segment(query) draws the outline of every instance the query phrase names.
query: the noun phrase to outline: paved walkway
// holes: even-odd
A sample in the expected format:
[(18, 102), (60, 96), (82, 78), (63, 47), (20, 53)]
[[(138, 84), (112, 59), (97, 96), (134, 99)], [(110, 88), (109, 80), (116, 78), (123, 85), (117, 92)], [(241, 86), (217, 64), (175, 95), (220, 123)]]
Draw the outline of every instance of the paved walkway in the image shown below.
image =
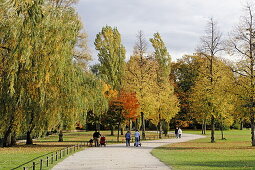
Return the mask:
[(170, 168), (156, 158), (149, 153), (156, 147), (172, 143), (184, 142), (195, 139), (201, 138), (205, 137), (200, 135), (183, 134), (183, 137), (180, 139), (168, 139), (149, 141), (142, 141), (142, 147), (126, 147), (125, 144), (119, 144), (109, 145), (105, 147), (94, 147), (78, 152), (59, 163), (52, 170), (82, 170), (86, 169), (93, 170), (107, 170), (126, 169), (133, 170), (137, 169), (142, 170), (152, 170), (156, 169), (165, 170), (169, 170)]

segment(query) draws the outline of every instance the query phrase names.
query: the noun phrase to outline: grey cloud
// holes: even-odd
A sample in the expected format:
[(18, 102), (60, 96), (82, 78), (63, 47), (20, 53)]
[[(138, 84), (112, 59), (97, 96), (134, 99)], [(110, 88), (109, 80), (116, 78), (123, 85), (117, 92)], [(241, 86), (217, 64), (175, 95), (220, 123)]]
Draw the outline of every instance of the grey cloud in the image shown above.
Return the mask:
[[(193, 53), (194, 50), (199, 42), (199, 37), (203, 35), (206, 23), (208, 18), (213, 17), (218, 21), (220, 29), (226, 34), (231, 30), (234, 24), (238, 22), (239, 17), (242, 13), (242, 0), (158, 0), (80, 0), (80, 1), (77, 7), (79, 13), (84, 21), (86, 30), (89, 35), (89, 45), (93, 53), (94, 58), (96, 58), (96, 52), (93, 44), (95, 36), (101, 29), (104, 25), (117, 26), (122, 36), (123, 43), (126, 47), (128, 54), (132, 54), (133, 47), (136, 40), (136, 34), (138, 30), (143, 30), (147, 39), (151, 38), (155, 32), (160, 32), (173, 58), (178, 58), (187, 53)], [(150, 46), (149, 50), (152, 50)]]

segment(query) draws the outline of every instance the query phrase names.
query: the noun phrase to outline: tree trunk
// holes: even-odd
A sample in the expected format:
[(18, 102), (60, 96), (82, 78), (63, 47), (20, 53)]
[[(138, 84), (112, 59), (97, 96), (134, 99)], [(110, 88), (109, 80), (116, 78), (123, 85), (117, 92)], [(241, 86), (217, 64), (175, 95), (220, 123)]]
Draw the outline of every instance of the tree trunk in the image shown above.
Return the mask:
[(202, 126), (202, 134), (204, 134), (204, 121), (203, 119)]
[(252, 137), (251, 138), (252, 142), (252, 146), (255, 146), (254, 132), (254, 115), (252, 110), (251, 117), (251, 133)]
[(86, 128), (86, 132), (90, 131), (89, 130), (89, 126), (87, 122), (85, 126)]
[(17, 145), (16, 134), (16, 132), (13, 132), (11, 136), (11, 146), (13, 146)]
[(165, 129), (166, 128), (164, 132), (165, 136), (166, 137), (168, 133), (169, 129), (169, 122), (165, 122), (165, 127), (166, 125)]
[(135, 130), (138, 130), (138, 119), (136, 118), (135, 126)]
[(10, 126), (6, 132), (5, 132), (3, 140), (3, 147), (10, 147), (11, 145), (11, 130)]
[(206, 132), (206, 120), (203, 120), (202, 129), (202, 134), (204, 134), (205, 136)]
[(59, 135), (59, 142), (63, 142), (63, 134), (62, 130), (60, 130)]
[(222, 140), (226, 139), (224, 137), (223, 129), (223, 125), (221, 125), (221, 132)]
[(159, 114), (159, 137), (161, 140), (162, 137), (162, 133), (161, 135), (162, 130), (161, 119), (161, 114)]
[(12, 146), (12, 142), (11, 137), (12, 137), (12, 133), (15, 133), (13, 132), (14, 126), (14, 116), (12, 115), (10, 119), (10, 123), (9, 121), (8, 124), (9, 122), (8, 127), (4, 134), (3, 141), (3, 147), (8, 147)]
[(224, 125), (222, 117), (221, 118), (221, 134), (222, 140), (226, 140), (224, 137), (224, 132), (223, 134), (224, 130)]
[[(160, 133), (159, 132), (159, 128), (160, 127), (156, 126), (157, 133)], [(156, 137), (160, 136), (157, 134)]]
[(114, 130), (113, 125), (110, 125), (111, 135), (112, 136), (114, 136)]
[(205, 120), (204, 129), (204, 133), (206, 136), (207, 125)]
[(27, 133), (26, 144), (29, 145), (33, 144), (32, 136), (31, 135), (31, 131), (28, 131)]
[(240, 126), (240, 130), (243, 130), (243, 121), (241, 119)]
[(96, 130), (99, 131), (100, 131), (100, 123), (98, 122), (96, 122)]
[(121, 132), (121, 135), (125, 135), (123, 133), (123, 127), (120, 128)]
[(141, 124), (142, 134), (142, 139), (144, 139), (144, 141), (146, 137), (145, 136), (145, 123), (144, 114), (145, 113), (141, 112), (141, 118), (142, 126)]
[(129, 120), (129, 131), (131, 131), (132, 127), (132, 123), (131, 125), (132, 122), (130, 118)]
[(118, 129), (117, 142), (119, 142), (119, 138), (120, 134), (119, 135), (120, 129), (120, 122), (118, 122)]
[(211, 117), (211, 143), (215, 143), (215, 119), (213, 115)]

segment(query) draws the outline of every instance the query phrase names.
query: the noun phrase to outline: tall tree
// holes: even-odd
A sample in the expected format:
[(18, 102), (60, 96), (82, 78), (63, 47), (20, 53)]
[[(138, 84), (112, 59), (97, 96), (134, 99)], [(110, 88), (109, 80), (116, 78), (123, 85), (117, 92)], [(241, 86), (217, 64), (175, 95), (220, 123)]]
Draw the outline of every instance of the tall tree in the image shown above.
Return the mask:
[[(176, 125), (176, 126), (187, 127), (191, 125), (196, 123), (194, 119), (193, 119), (190, 101), (191, 90), (195, 84), (195, 80), (197, 79), (198, 75), (198, 67), (199, 69), (201, 63), (199, 61), (200, 57), (198, 56), (191, 56), (187, 55), (180, 59), (176, 62), (172, 64), (171, 74), (174, 81), (175, 92), (178, 97), (180, 104), (180, 110), (173, 120)], [(203, 121), (202, 126), (202, 134), (205, 134), (206, 125), (205, 121)]]
[[(210, 73), (208, 70), (210, 63), (205, 57), (202, 57), (201, 60), (202, 63), (199, 68), (199, 74), (192, 89), (192, 92), (190, 96), (191, 106), (193, 112), (194, 112), (193, 116), (199, 123), (203, 123), (207, 119), (211, 117), (213, 111), (214, 118), (221, 124), (220, 128), (223, 133), (223, 125), (228, 123), (229, 124), (233, 123), (233, 117), (235, 108), (234, 105), (235, 99), (235, 95), (232, 93), (233, 89), (234, 79), (234, 75), (231, 70), (229, 66), (227, 66), (224, 62), (217, 58), (215, 58), (214, 63), (214, 82), (211, 88), (211, 82), (207, 80)], [(227, 122), (226, 119), (227, 117), (229, 121)], [(210, 91), (210, 93), (207, 92)]]
[(177, 114), (179, 110), (178, 105), (178, 100), (176, 96), (174, 94), (174, 88), (172, 84), (169, 79), (170, 79), (171, 65), (171, 58), (165, 45), (159, 33), (155, 33), (153, 38), (149, 39), (151, 43), (154, 48), (154, 55), (157, 67), (156, 70), (156, 81), (157, 87), (156, 85), (155, 91), (156, 95), (155, 96), (157, 99), (156, 112), (158, 116), (159, 133), (159, 137), (161, 138), (162, 124), (162, 120), (164, 120), (169, 123), (170, 119), (175, 115)]
[[(137, 96), (139, 102), (140, 108), (141, 127), (142, 133), (142, 137), (144, 140), (146, 136), (145, 133), (145, 120), (148, 119), (149, 115), (155, 112), (153, 110), (153, 106), (155, 103), (155, 99), (152, 94), (152, 91), (154, 87), (156, 78), (155, 69), (156, 69), (153, 58), (147, 54), (146, 50), (147, 48), (147, 43), (145, 39), (144, 35), (142, 31), (139, 31), (137, 35), (137, 41), (134, 47), (134, 52), (130, 59), (127, 63), (125, 78), (125, 84), (124, 89), (131, 92), (135, 92)], [(139, 127), (136, 125), (137, 129)], [(135, 123), (138, 124), (138, 121)]]
[[(146, 54), (147, 47), (147, 43), (143, 32), (142, 30), (139, 30), (137, 36), (137, 41), (134, 47), (134, 55), (137, 55), (139, 58), (140, 76), (140, 83), (139, 81), (140, 87), (140, 97), (142, 101), (144, 96), (143, 92), (144, 93), (143, 89), (141, 89), (144, 79), (144, 70), (140, 68), (143, 67), (144, 58)], [(143, 139), (147, 138), (145, 136), (145, 118), (143, 108), (141, 111), (141, 121), (142, 137)]]
[(105, 75), (107, 79), (106, 81), (115, 89), (120, 90), (121, 88), (122, 82), (122, 78), (124, 73), (125, 57), (125, 49), (121, 42), (121, 36), (117, 28), (113, 28), (109, 26), (104, 26), (106, 27), (103, 27), (101, 32), (97, 34), (95, 41), (95, 46), (98, 51), (98, 55), (100, 64), (100, 70), (101, 74)]
[[(207, 93), (212, 93), (213, 89), (213, 85), (215, 80), (214, 75), (214, 63), (217, 53), (223, 50), (222, 45), (223, 45), (222, 42), (221, 36), (222, 38), (222, 34), (218, 29), (216, 21), (211, 18), (208, 22), (206, 29), (205, 35), (201, 37), (201, 43), (197, 51), (204, 55), (209, 62), (208, 69), (209, 74), (208, 76), (208, 80), (210, 83), (208, 87), (209, 88)], [(211, 109), (210, 113), (211, 119), (211, 143), (214, 143), (215, 141), (215, 117), (213, 107), (211, 102), (209, 100), (208, 104)]]
[(241, 18), (240, 23), (232, 32), (228, 43), (230, 52), (235, 55), (242, 56), (243, 58), (239, 63), (239, 67), (236, 71), (240, 76), (239, 83), (243, 88), (246, 92), (245, 91), (246, 96), (241, 98), (246, 102), (246, 106), (248, 109), (251, 125), (251, 140), (252, 146), (255, 146), (255, 133), (254, 135), (255, 125), (254, 121), (255, 117), (254, 115), (255, 97), (255, 73), (254, 69), (255, 63), (255, 55), (254, 57), (255, 52), (254, 48), (255, 36), (255, 27), (254, 12), (254, 8), (252, 5), (248, 4), (245, 8), (245, 15)]
[[(1, 57), (3, 62), (5, 62), (5, 68), (3, 68), (2, 81), (1, 101), (2, 109), (1, 117), (6, 118), (6, 124), (7, 126), (4, 133), (4, 140), (3, 145), (6, 146), (11, 145), (8, 139), (12, 134), (16, 134), (17, 124), (16, 120), (20, 120), (26, 116), (21, 114), (17, 115), (17, 110), (20, 114), (25, 109), (21, 107), (27, 102), (24, 101), (24, 97), (26, 98), (24, 91), (25, 90), (24, 85), (27, 84), (26, 80), (28, 73), (24, 71), (32, 71), (30, 68), (34, 63), (31, 62), (32, 44), (35, 44), (36, 30), (37, 26), (41, 24), (42, 18), (42, 7), (43, 1), (38, 0), (31, 2), (26, 3), (24, 2), (10, 1), (2, 6), (1, 4), (1, 9), (7, 10), (14, 9), (9, 14), (4, 14), (6, 23), (12, 22), (12, 17), (16, 17), (17, 21), (14, 28), (17, 33), (10, 35), (12, 36), (7, 36), (8, 32), (12, 30), (13, 25), (6, 24), (2, 23), (0, 27), (4, 27), (5, 31), (1, 36), (2, 41), (1, 42), (2, 49), (5, 49), (2, 47), (8, 47), (10, 43), (13, 47), (8, 48), (8, 53), (4, 52)], [(11, 43), (11, 38), (15, 38), (16, 39)], [(34, 74), (34, 71), (29, 73)]]
[(129, 58), (131, 59), (127, 62), (126, 69), (124, 79), (124, 89), (127, 91), (131, 92), (135, 92), (137, 96), (139, 102), (140, 108), (141, 127), (142, 131), (142, 137), (144, 140), (146, 136), (145, 133), (145, 119), (147, 119), (149, 114), (153, 111), (152, 106), (154, 102), (154, 99), (151, 94), (151, 90), (152, 90), (155, 78), (155, 76), (153, 73), (155, 69), (152, 58), (147, 54), (147, 43), (145, 39), (143, 31), (139, 31), (137, 35), (137, 40), (135, 45), (133, 55)]

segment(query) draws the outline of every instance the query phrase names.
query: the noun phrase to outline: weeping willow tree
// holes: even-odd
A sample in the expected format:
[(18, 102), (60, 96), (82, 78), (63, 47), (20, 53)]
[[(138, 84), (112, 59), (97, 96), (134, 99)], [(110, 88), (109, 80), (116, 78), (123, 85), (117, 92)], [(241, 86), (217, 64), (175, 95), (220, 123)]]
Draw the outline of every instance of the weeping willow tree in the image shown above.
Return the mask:
[[(41, 6), (43, 2), (38, 0), (39, 1), (27, 2), (9, 1), (4, 5), (0, 5), (6, 13), (2, 13), (1, 17), (6, 19), (0, 24), (4, 31), (1, 35), (1, 46), (3, 51), (1, 54), (1, 59), (4, 63), (1, 77), (2, 81), (1, 92), (1, 115), (6, 125), (3, 130), (4, 136), (3, 145), (6, 146), (11, 145), (10, 142), (11, 135), (15, 139), (16, 130), (20, 125), (21, 120), (27, 116), (25, 114), (27, 107), (23, 107), (27, 104), (34, 105), (33, 99), (29, 100), (27, 99), (28, 95), (25, 91), (29, 88), (31, 88), (31, 94), (35, 95), (36, 92), (34, 86), (39, 86), (39, 79), (35, 78), (36, 66), (41, 63), (34, 63), (35, 60), (32, 60), (33, 47), (38, 45), (34, 40), (36, 36), (37, 27), (35, 26), (40, 24), (43, 18)], [(27, 82), (28, 77), (31, 81)], [(16, 143), (14, 139), (12, 143)], [(38, 74), (42, 77), (41, 73)]]
[(71, 5), (75, 1), (69, 0), (56, 1), (52, 0), (46, 0), (22, 1), (12, 0), (0, 5), (0, 58), (1, 62), (0, 67), (0, 122), (2, 126), (0, 128), (0, 134), (3, 135), (3, 146), (8, 146), (15, 145), (16, 134), (26, 134), (27, 138), (27, 144), (33, 144), (32, 140), (33, 136), (38, 136), (48, 130), (54, 129), (72, 129), (77, 121), (85, 121), (87, 111), (92, 108), (98, 108), (93, 105), (99, 105), (103, 108), (105, 99), (102, 93), (100, 101), (97, 97), (92, 97), (91, 93), (101, 93), (101, 88), (93, 84), (100, 84), (100, 80), (94, 80), (93, 75), (87, 72), (86, 64), (90, 56), (87, 50), (86, 41), (86, 37), (82, 30), (82, 25), (75, 10)]

